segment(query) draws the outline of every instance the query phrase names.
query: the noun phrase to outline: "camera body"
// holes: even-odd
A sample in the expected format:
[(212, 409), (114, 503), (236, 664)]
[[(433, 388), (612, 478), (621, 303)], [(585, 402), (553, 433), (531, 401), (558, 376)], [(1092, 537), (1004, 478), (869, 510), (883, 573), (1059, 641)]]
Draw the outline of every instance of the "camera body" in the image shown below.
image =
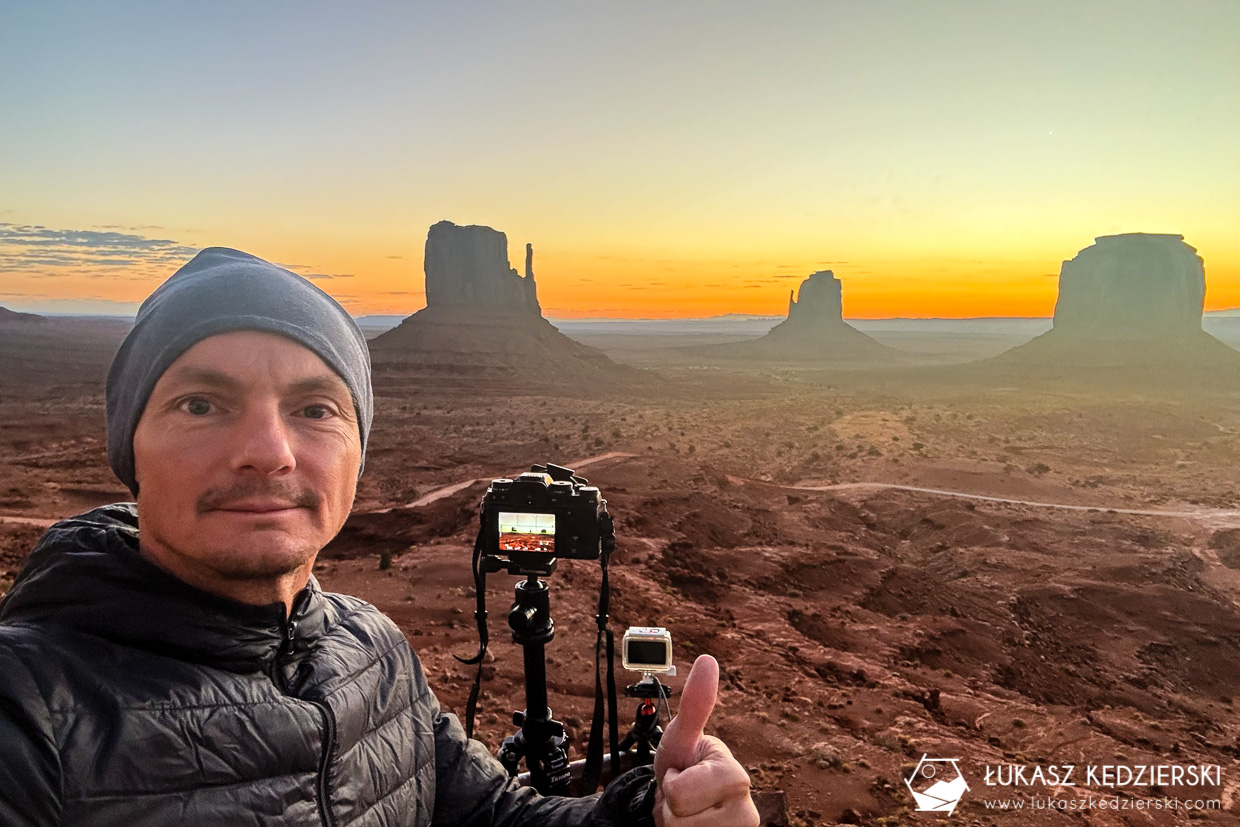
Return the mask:
[(547, 470), (536, 470), (520, 474), (515, 479), (494, 479), (481, 502), (481, 516), (484, 554), (509, 559), (516, 564), (538, 568), (544, 567), (557, 558), (593, 560), (601, 556), (601, 517), (606, 511), (606, 503), (597, 487), (585, 485), (582, 479), (555, 472), (565, 470), (550, 465)]

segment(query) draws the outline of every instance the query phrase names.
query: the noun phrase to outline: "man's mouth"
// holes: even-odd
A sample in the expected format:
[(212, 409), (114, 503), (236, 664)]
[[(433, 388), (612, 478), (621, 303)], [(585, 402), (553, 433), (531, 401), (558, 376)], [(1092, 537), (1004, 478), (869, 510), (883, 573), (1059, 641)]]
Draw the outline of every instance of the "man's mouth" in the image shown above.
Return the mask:
[(237, 515), (277, 515), (303, 509), (317, 510), (321, 501), (314, 492), (288, 483), (276, 485), (238, 485), (228, 489), (213, 489), (204, 494), (197, 502), (198, 513), (220, 512)]
[(303, 507), (298, 504), (279, 500), (255, 499), (237, 501), (224, 503), (214, 508), (213, 510), (235, 513), (263, 515), (261, 514), (273, 514), (297, 509)]

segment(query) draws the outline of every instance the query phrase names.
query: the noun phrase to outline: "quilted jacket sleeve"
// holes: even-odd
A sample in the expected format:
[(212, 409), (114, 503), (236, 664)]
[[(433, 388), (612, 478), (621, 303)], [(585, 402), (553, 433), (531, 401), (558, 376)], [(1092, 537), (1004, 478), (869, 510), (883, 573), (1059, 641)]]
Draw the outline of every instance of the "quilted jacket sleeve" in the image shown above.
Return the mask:
[[(480, 742), (466, 738), (463, 728), (455, 715), (443, 713), (432, 693), (428, 693), (435, 727), (436, 803), (433, 821), (434, 827), (641, 827), (650, 823), (650, 798), (644, 794), (654, 782), (649, 767), (633, 770), (608, 787), (604, 793), (582, 798), (542, 796), (531, 788), (518, 786), (501, 765)], [(425, 681), (419, 667), (416, 673), (419, 681)]]
[(42, 695), (26, 667), (14, 653), (12, 644), (0, 629), (0, 824), (10, 827), (49, 827), (60, 823), (60, 803), (59, 756), (52, 736), (49, 712)]

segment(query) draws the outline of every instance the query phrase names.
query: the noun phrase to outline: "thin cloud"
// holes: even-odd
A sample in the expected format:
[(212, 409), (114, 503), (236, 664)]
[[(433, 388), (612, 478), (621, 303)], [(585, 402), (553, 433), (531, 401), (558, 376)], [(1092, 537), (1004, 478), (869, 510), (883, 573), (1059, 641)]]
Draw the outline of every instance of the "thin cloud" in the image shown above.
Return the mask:
[(197, 249), (174, 240), (112, 230), (80, 230), (51, 228), (40, 225), (21, 225), (0, 221), (0, 272), (49, 277), (72, 275), (86, 275), (90, 277), (144, 279), (166, 275), (197, 253)]
[(109, 230), (121, 230), (133, 232), (148, 231), (157, 230), (161, 231), (167, 228), (161, 225), (138, 225), (134, 226), (118, 225), (96, 225), (96, 229)]
[(314, 265), (307, 265), (278, 263), (278, 266), (291, 271), (309, 280), (322, 280), (346, 278), (354, 278), (354, 274), (334, 274), (321, 272), (320, 268)]

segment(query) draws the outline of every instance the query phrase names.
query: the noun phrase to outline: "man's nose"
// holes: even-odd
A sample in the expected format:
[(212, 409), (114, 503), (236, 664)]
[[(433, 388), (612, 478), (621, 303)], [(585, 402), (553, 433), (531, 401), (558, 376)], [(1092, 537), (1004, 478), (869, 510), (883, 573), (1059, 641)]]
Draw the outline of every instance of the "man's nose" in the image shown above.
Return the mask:
[(232, 437), (233, 443), (233, 471), (272, 475), (286, 473), (295, 467), (296, 461), (288, 424), (278, 407), (274, 405), (249, 406), (238, 421)]

